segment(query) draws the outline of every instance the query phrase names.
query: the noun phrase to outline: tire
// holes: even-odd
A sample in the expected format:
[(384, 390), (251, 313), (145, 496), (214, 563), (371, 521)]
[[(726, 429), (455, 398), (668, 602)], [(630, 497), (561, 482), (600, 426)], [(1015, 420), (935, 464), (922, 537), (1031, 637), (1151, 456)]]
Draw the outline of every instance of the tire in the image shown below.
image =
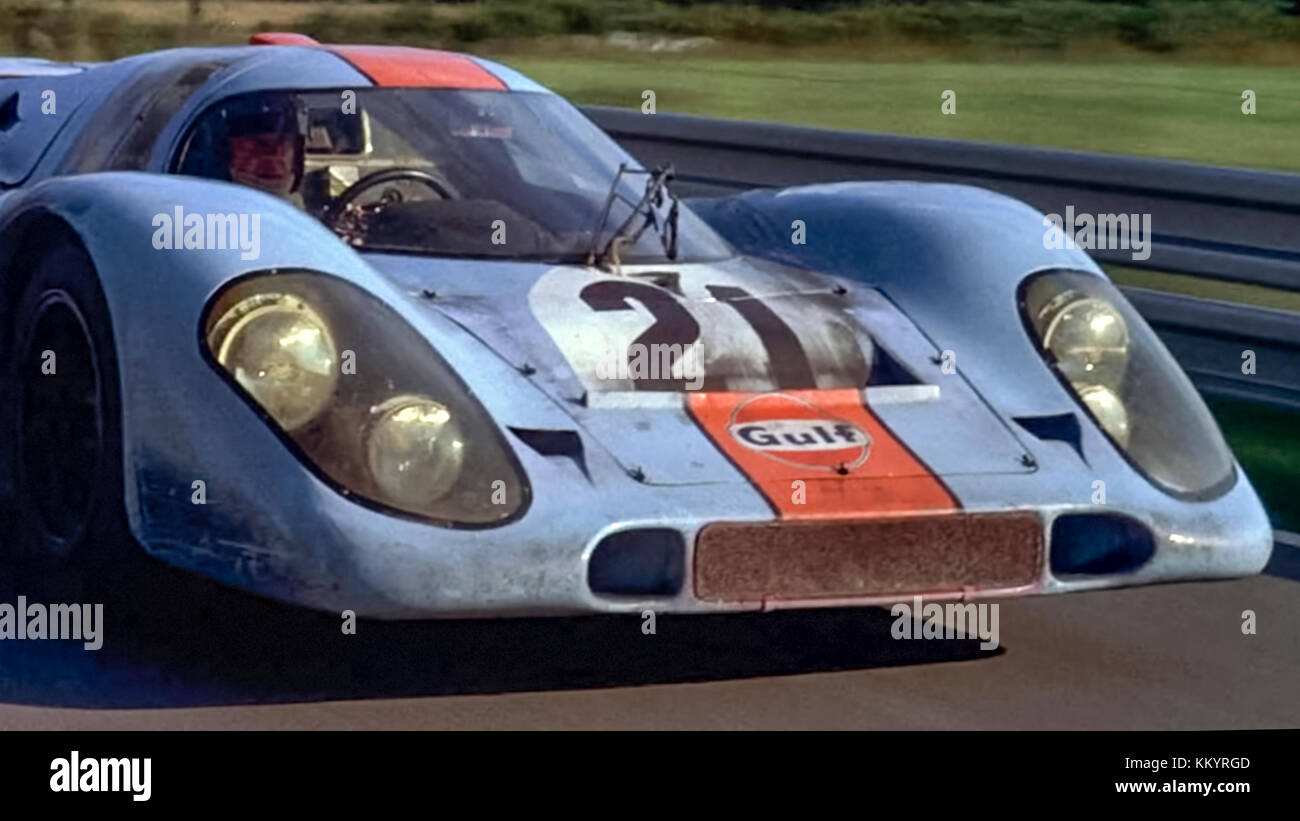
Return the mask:
[(26, 275), (27, 283), (9, 311), (3, 361), (10, 390), (3, 418), (12, 436), (8, 469), (12, 485), (10, 563), (21, 591), (63, 596), (65, 601), (75, 601), (88, 592), (101, 594), (130, 572), (125, 560), (141, 554), (131, 540), (124, 509), (120, 385), (110, 315), (93, 263), (81, 245), (68, 232), (56, 232), (39, 248), (23, 256), (13, 274)]

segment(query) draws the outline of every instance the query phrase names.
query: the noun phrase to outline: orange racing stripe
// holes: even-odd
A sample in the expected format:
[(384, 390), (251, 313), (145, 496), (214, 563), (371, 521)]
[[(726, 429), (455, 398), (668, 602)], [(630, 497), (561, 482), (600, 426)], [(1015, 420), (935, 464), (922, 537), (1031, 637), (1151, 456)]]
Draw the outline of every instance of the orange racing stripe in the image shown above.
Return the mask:
[[(863, 518), (904, 513), (939, 513), (960, 510), (960, 504), (944, 483), (889, 431), (882, 421), (866, 406), (858, 389), (798, 390), (769, 393), (688, 393), (687, 408), (694, 419), (722, 452), (749, 478), (783, 519)], [(804, 481), (802, 495), (794, 482)]]
[(377, 86), (466, 89), (471, 90), (506, 90), (506, 84), (469, 57), (451, 52), (395, 46), (342, 46), (330, 45), (323, 47), (348, 62), (372, 80)]

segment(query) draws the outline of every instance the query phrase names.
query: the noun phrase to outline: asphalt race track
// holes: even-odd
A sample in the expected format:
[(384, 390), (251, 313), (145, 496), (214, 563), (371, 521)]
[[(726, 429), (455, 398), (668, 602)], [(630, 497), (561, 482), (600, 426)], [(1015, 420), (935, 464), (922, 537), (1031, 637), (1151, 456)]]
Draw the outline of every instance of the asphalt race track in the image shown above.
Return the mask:
[[(1000, 648), (983, 652), (975, 640), (897, 640), (890, 638), (891, 615), (878, 608), (699, 617), (658, 616), (655, 635), (643, 635), (639, 617), (406, 623), (361, 622), (356, 636), (342, 636), (339, 619), (253, 598), (149, 562), (127, 601), (106, 601), (103, 649), (89, 653), (77, 642), (9, 641), (0, 642), (0, 729), (307, 728), (428, 729), (756, 729), (835, 728), (887, 729), (1202, 729), (1300, 727), (1300, 621), (1294, 617), (1300, 582), (1300, 549), (1279, 544), (1267, 574), (1244, 580), (1173, 585), (1006, 601), (1000, 609)], [(1242, 635), (1242, 611), (1256, 612), (1257, 635)], [(0, 601), (14, 603), (17, 590), (3, 589)]]

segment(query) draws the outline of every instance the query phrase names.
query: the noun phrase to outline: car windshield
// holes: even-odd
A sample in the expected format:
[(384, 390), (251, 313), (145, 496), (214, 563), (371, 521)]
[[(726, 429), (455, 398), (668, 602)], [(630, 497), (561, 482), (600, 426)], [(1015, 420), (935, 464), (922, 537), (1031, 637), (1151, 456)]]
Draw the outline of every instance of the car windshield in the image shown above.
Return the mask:
[[(631, 264), (722, 259), (732, 253), (725, 242), (662, 185), (664, 175), (636, 167), (611, 139), (560, 97), (546, 93), (423, 89), (364, 89), (317, 92), (261, 92), (229, 98), (209, 108), (191, 127), (171, 168), (178, 173), (237, 182), (278, 194), (318, 218), (358, 249), (440, 255), (583, 262), (607, 252), (617, 234), (616, 260)], [(648, 186), (663, 192), (646, 198)]]

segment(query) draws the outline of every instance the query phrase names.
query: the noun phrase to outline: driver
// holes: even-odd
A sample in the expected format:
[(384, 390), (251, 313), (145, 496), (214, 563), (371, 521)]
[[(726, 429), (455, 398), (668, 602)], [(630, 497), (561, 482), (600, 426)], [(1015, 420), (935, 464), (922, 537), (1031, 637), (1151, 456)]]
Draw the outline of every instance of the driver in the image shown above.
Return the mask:
[(303, 205), (298, 191), (304, 172), (304, 137), (305, 115), (294, 102), (291, 96), (277, 94), (258, 96), (226, 111), (226, 143), (230, 180), (286, 199), (299, 207)]

